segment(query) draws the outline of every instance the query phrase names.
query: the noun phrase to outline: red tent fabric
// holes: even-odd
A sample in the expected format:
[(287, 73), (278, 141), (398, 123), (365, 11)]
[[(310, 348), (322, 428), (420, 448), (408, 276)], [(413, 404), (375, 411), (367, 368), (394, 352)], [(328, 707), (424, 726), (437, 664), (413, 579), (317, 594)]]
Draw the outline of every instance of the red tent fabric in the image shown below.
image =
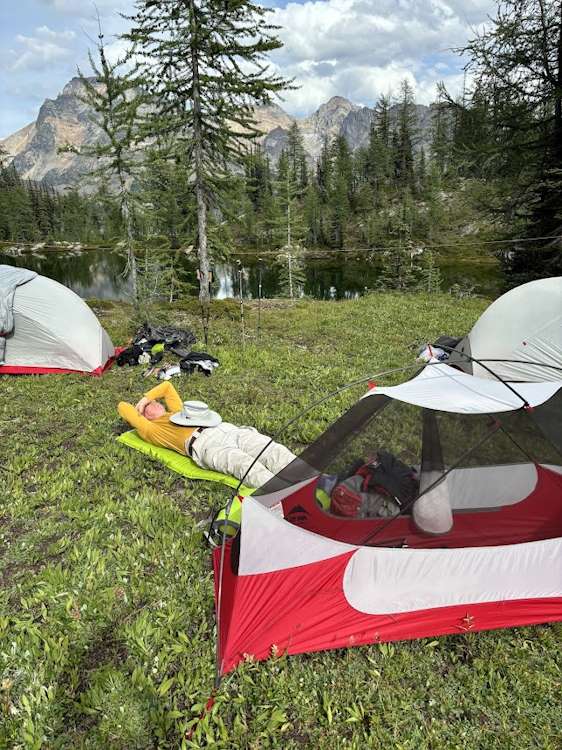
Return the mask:
[[(218, 629), (218, 672), (224, 675), (247, 657), (260, 660), (279, 653), (295, 654), (387, 641), (434, 636), (562, 620), (562, 382), (519, 384), (511, 388), (463, 374), (452, 374), (447, 367), (444, 379), (435, 373), (421, 375), (401, 386), (373, 389), (265, 487), (242, 501), (241, 533), (214, 551), (215, 589)], [(318, 499), (322, 477), (331, 476), (367, 449), (384, 441), (385, 449), (408, 451), (420, 488), (413, 503), (401, 505), (391, 518), (350, 518), (339, 516)], [(415, 514), (415, 504), (431, 494), (450, 505), (452, 527), (437, 535), (419, 527)]]
[[(228, 543), (225, 553), (219, 626), (219, 654), (221, 674), (228, 672), (247, 656), (261, 661), (276, 653), (296, 654), (335, 648), (539, 623), (562, 619), (562, 477), (544, 469), (544, 492), (555, 491), (557, 502), (551, 506), (557, 538), (524, 543), (483, 547), (409, 548), (360, 547), (342, 544), (297, 527), (259, 504), (258, 499), (246, 498), (243, 505), (243, 531), (239, 540)], [(369, 584), (375, 601), (380, 587), (381, 611), (365, 612), (362, 597)], [(376, 574), (383, 557), (395, 558), (395, 576)], [(402, 582), (393, 611), (386, 611), (392, 598), (387, 589), (401, 577)], [(360, 575), (356, 567), (358, 555), (367, 555), (368, 575)], [(327, 543), (316, 559), (305, 553), (320, 540)], [(215, 581), (219, 580), (221, 548), (214, 550)], [(421, 575), (413, 575), (412, 566), (427, 570)], [(357, 577), (360, 595), (353, 588), (353, 576)], [(295, 555), (285, 554), (294, 548)]]

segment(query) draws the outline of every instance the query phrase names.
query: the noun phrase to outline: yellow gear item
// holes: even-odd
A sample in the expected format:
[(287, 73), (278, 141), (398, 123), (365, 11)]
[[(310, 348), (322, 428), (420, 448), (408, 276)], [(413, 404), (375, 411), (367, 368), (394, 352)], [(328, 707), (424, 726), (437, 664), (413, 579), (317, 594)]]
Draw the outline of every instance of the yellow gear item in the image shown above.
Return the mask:
[(219, 536), (225, 535), (228, 537), (234, 537), (240, 528), (241, 521), (242, 505), (241, 499), (237, 495), (232, 502), (228, 516), (226, 514), (226, 507), (220, 510), (217, 514), (212, 524), (212, 532)]
[(331, 501), (330, 497), (325, 490), (321, 488), (317, 488), (315, 492), (315, 497), (317, 502), (323, 509), (327, 511), (330, 509)]

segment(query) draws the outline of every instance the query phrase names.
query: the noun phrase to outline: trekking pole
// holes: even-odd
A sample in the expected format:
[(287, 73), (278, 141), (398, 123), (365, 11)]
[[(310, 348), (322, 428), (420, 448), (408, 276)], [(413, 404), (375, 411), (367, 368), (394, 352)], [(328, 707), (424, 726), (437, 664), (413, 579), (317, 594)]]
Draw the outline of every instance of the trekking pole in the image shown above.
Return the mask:
[(257, 332), (257, 336), (258, 340), (260, 339), (261, 329), (261, 309), (262, 287), (262, 259), (258, 257), (258, 309)]
[(239, 278), (239, 292), (240, 304), (241, 324), (242, 346), (244, 349), (245, 345), (245, 321), (244, 314), (243, 291), (243, 268), (238, 260), (239, 266), (238, 272)]

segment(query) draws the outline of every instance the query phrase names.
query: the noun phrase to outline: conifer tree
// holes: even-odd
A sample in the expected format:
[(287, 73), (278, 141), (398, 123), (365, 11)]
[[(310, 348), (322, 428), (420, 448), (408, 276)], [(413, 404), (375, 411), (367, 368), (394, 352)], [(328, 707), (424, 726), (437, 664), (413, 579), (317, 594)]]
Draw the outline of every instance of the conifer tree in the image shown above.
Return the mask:
[(376, 165), (376, 169), (379, 176), (381, 186), (386, 184), (391, 176), (391, 135), (390, 112), (390, 97), (382, 95), (379, 99), (376, 105), (375, 112), (375, 124), (374, 131), (370, 145), (372, 149), (372, 158)]
[(390, 146), (391, 133), (390, 114), (390, 96), (382, 95), (377, 102), (376, 107), (376, 133), (382, 145), (388, 149)]
[(440, 92), (436, 103), (431, 108), (432, 115), (430, 156), (432, 161), (435, 164), (437, 176), (441, 177), (445, 175), (447, 171), (451, 154), (452, 147), (451, 136), (451, 119), (449, 109)]
[(298, 248), (293, 248), (291, 252), (286, 249), (277, 256), (277, 260), (279, 268), (278, 278), (281, 295), (292, 299), (302, 296), (306, 277), (302, 250)]
[(140, 80), (135, 75), (125, 69), (122, 60), (112, 64), (107, 58), (103, 34), (100, 26), (97, 45), (97, 62), (89, 52), (89, 59), (94, 78), (87, 77), (78, 71), (83, 87), (82, 100), (93, 109), (96, 122), (105, 137), (93, 145), (82, 146), (78, 153), (84, 156), (91, 156), (98, 160), (98, 166), (93, 174), (116, 179), (118, 198), (125, 231), (125, 244), (127, 256), (127, 271), (130, 272), (134, 303), (138, 303), (137, 284), (137, 266), (134, 248), (134, 209), (131, 185), (133, 173), (138, 166), (135, 153), (135, 144), (138, 133), (138, 114), (143, 101), (139, 93)]
[(395, 153), (396, 175), (399, 184), (402, 188), (409, 187), (413, 188), (415, 183), (414, 170), (414, 145), (417, 139), (417, 117), (413, 90), (408, 80), (404, 79), (401, 84), (398, 114), (398, 121), (396, 130)]
[(308, 173), (302, 135), (296, 122), (293, 122), (288, 132), (287, 147), (287, 154), (290, 168), (295, 178), (297, 186), (297, 193), (299, 197), (302, 197), (306, 189), (308, 178)]
[(301, 243), (304, 233), (304, 224), (301, 205), (298, 200), (299, 182), (299, 173), (294, 171), (294, 165), (288, 152), (283, 150), (280, 156), (277, 167), (276, 194), (282, 217), (279, 227), (279, 239), (289, 253)]
[(432, 250), (425, 250), (422, 255), (421, 261), (420, 276), (418, 288), (422, 291), (430, 293), (440, 293), (443, 281), (441, 272), (435, 254)]
[(402, 244), (394, 245), (383, 254), (381, 272), (377, 281), (377, 286), (382, 289), (388, 289), (402, 291), (406, 291), (413, 288), (416, 283), (415, 271), (411, 255), (409, 249)]
[(474, 96), (479, 97), (475, 104), (482, 110), (484, 101), (488, 108), (487, 123), (494, 137), (489, 140), (487, 163), (493, 162), (494, 174), (508, 177), (510, 184), (504, 203), (506, 214), (512, 216), (514, 212), (528, 218), (529, 235), (543, 236), (558, 232), (562, 221), (562, 72), (562, 0), (499, 0), (496, 17), (459, 52), (470, 58), (467, 68), (475, 80), (474, 90), (465, 109), (472, 110)]
[(332, 178), (332, 154), (330, 144), (326, 136), (323, 143), (316, 167), (316, 179), (320, 197), (323, 203), (327, 203), (331, 188)]
[(317, 185), (315, 179), (311, 179), (308, 183), (304, 200), (304, 217), (306, 229), (306, 240), (307, 246), (319, 246), (322, 236), (322, 217), (320, 197)]
[(422, 146), (416, 160), (416, 192), (422, 196), (424, 195), (427, 187), (427, 166), (426, 161), (425, 150)]
[(199, 261), (200, 299), (205, 339), (208, 335), (210, 266), (209, 253), (209, 214), (224, 209), (225, 182), (230, 164), (240, 163), (245, 150), (244, 143), (255, 139), (258, 134), (253, 118), (253, 106), (270, 102), (272, 95), (289, 86), (288, 80), (268, 71), (264, 56), (282, 45), (275, 35), (276, 28), (266, 21), (269, 10), (250, 0), (136, 0), (131, 31), (124, 35), (142, 55), (140, 66), (147, 80), (151, 99), (152, 115), (148, 133), (165, 131), (187, 148), (193, 167), (192, 177), (197, 209), (197, 248)]
[(331, 214), (332, 233), (331, 231), (332, 244), (339, 249), (343, 249), (347, 232), (347, 223), (354, 206), (355, 195), (354, 188), (353, 164), (349, 147), (344, 136), (340, 135), (335, 139), (332, 150), (332, 182), (329, 197), (329, 203)]

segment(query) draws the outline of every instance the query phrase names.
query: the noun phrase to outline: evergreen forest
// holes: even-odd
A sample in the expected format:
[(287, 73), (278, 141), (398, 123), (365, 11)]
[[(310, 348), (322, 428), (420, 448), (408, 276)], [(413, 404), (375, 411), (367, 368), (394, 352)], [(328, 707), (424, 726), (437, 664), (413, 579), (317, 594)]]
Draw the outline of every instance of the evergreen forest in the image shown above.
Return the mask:
[[(443, 256), (500, 254), (511, 259), (512, 270), (532, 268), (535, 275), (555, 273), (560, 267), (559, 243), (562, 193), (562, 3), (533, 0), (500, 1), (494, 22), (462, 49), (467, 73), (464, 91), (454, 98), (442, 85), (431, 109), (431, 131), (419, 131), (413, 87), (404, 79), (399, 90), (378, 98), (367, 144), (352, 151), (343, 134), (325, 143), (315, 163), (306, 155), (298, 125), (293, 123), (276, 163), (260, 147), (260, 133), (253, 129), (250, 104), (266, 103), (293, 83), (279, 79), (235, 80), (227, 91), (193, 77), (193, 63), (175, 68), (177, 86), (159, 89), (155, 79), (159, 63), (171, 48), (160, 49), (151, 35), (156, 23), (171, 23), (178, 31), (170, 43), (176, 52), (181, 48), (181, 22), (167, 17), (166, 3), (141, 3), (125, 40), (151, 50), (146, 65), (131, 72), (107, 61), (101, 30), (96, 55), (90, 57), (94, 78), (84, 76), (85, 96), (106, 135), (104, 143), (83, 152), (98, 159), (97, 190), (86, 195), (73, 190), (59, 194), (47, 185), (24, 182), (0, 155), (0, 240), (26, 242), (63, 240), (92, 244), (114, 244), (126, 238), (131, 259), (148, 245), (173, 248), (196, 247), (200, 259), (234, 258), (249, 254), (272, 259), (292, 256), (297, 274), (299, 259), (305, 252), (358, 251), (384, 268), (381, 283), (403, 289), (412, 283), (413, 258), (424, 255), (431, 268)], [(258, 18), (256, 47), (250, 53), (241, 46), (232, 52), (237, 36), (232, 26), (230, 49), (198, 49), (194, 39), (191, 50), (202, 66), (212, 60), (218, 73), (236, 53), (254, 62), (280, 44)], [(250, 28), (257, 9), (252, 3), (241, 3), (247, 9), (236, 20)], [(216, 22), (199, 10), (195, 17), (202, 29)], [(220, 107), (213, 109), (209, 101), (218, 99)]]

